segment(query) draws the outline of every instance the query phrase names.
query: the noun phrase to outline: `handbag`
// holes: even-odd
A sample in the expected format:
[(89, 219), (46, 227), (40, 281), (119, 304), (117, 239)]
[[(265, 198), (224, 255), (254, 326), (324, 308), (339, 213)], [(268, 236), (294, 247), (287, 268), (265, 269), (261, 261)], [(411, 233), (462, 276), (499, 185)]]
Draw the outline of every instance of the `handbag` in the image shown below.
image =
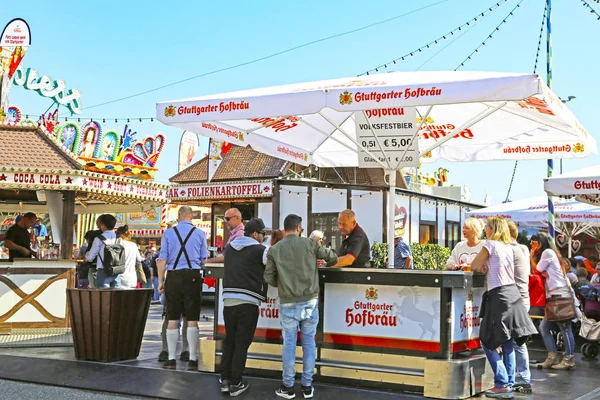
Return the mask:
[(569, 321), (577, 317), (577, 315), (572, 294), (567, 297), (551, 297), (546, 299), (545, 314), (545, 320), (550, 322), (554, 322)]

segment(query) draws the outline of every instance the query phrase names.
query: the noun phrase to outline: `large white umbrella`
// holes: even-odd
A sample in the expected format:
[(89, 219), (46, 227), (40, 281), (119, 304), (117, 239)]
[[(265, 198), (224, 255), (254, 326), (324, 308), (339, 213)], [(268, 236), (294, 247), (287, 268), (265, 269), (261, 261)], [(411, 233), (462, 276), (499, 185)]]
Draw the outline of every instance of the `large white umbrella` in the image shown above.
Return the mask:
[[(322, 167), (367, 166), (384, 168), (389, 175), (390, 193), (395, 193), (395, 170), (400, 167), (415, 166), (421, 161), (444, 159), (454, 161), (473, 161), (583, 157), (597, 151), (595, 142), (568, 109), (536, 74), (452, 71), (448, 72), (401, 72), (272, 87), (157, 103), (157, 118), (163, 123), (205, 136), (243, 146), (249, 145), (257, 151), (304, 165), (312, 164)], [(393, 223), (388, 223), (389, 261), (393, 263)], [(390, 215), (394, 215), (394, 200), (391, 194), (389, 203)]]
[(594, 166), (544, 179), (544, 189), (549, 195), (558, 196), (574, 196), (589, 195), (587, 199), (594, 198), (600, 194), (600, 165)]

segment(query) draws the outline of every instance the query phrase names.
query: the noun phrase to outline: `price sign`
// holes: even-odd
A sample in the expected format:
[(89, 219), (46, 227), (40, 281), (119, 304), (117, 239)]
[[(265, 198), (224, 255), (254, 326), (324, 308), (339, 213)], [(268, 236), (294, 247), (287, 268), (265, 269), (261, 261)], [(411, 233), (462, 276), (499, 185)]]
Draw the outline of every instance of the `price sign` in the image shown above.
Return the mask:
[(366, 149), (383, 163), (389, 162), (393, 168), (398, 164), (398, 168), (419, 166), (419, 159), (418, 138), (412, 139), (417, 129), (415, 108), (398, 107), (385, 109), (367, 110), (365, 114), (357, 112), (355, 118), (357, 139), (363, 148), (359, 150), (359, 168), (381, 168), (380, 164), (364, 150)]

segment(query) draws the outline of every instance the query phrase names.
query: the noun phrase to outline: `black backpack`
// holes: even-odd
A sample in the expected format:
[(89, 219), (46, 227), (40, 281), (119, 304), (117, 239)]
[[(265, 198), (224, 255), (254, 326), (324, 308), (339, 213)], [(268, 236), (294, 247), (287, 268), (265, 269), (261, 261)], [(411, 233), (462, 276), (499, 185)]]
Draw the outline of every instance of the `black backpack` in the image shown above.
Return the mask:
[(99, 256), (104, 268), (104, 272), (106, 276), (116, 276), (125, 272), (125, 248), (121, 243), (120, 239), (116, 239), (115, 244), (107, 244), (105, 236), (101, 235), (98, 237), (104, 245), (103, 257), (99, 255)]

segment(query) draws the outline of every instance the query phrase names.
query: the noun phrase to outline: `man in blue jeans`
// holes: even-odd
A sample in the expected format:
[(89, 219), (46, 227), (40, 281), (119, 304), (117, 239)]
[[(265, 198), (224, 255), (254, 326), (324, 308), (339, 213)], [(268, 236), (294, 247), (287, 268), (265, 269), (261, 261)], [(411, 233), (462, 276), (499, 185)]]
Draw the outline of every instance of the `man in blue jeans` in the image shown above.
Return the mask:
[(282, 352), (283, 376), (283, 385), (276, 390), (276, 395), (286, 399), (295, 399), (294, 383), (295, 379), (295, 368), (297, 333), (300, 329), (303, 352), (303, 371), (301, 381), (303, 395), (305, 399), (312, 398), (314, 394), (312, 383), (316, 359), (316, 352), (315, 335), (319, 319), (318, 310), (319, 284), (317, 265), (317, 260), (325, 260), (328, 266), (334, 266), (338, 260), (336, 253), (323, 247), (316, 240), (301, 237), (302, 229), (302, 217), (290, 213), (284, 220), (284, 238), (269, 249), (264, 276), (267, 283), (272, 286), (277, 287), (280, 301), (280, 317), (284, 344)]

